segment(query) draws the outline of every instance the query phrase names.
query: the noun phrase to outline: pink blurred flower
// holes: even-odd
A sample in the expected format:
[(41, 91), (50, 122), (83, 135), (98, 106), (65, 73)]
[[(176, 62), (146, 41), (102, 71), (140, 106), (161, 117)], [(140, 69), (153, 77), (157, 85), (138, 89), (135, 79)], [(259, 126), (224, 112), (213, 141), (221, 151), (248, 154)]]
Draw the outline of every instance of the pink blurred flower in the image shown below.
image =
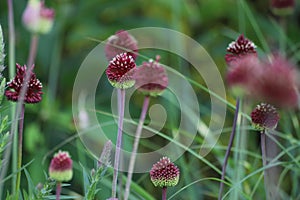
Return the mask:
[(285, 15), (292, 14), (294, 10), (296, 4), (295, 0), (271, 0), (271, 7), (274, 14), (279, 15)]
[[(8, 100), (12, 101), (16, 101), (15, 102), (20, 100), (20, 94), (23, 84), (24, 86), (24, 81), (26, 73), (26, 65), (22, 66), (18, 64), (16, 64), (17, 68), (17, 72), (15, 78), (11, 80), (11, 81), (7, 83), (7, 88), (5, 92), (5, 96), (6, 96)], [(25, 92), (24, 102), (27, 103), (31, 104), (40, 102), (42, 100), (42, 96), (43, 92), (42, 91), (42, 84), (36, 77), (35, 73), (31, 72), (30, 78), (28, 83), (26, 83), (28, 87), (26, 93)]]
[(127, 52), (128, 55), (131, 55), (134, 60), (136, 59), (138, 50), (137, 42), (135, 38), (126, 31), (124, 30), (119, 30), (113, 35), (109, 37), (107, 42), (105, 46), (105, 50), (106, 58), (110, 61), (117, 55), (124, 52)]
[(229, 65), (234, 61), (235, 61), (245, 55), (249, 55), (249, 54), (257, 56), (256, 47), (256, 45), (250, 40), (246, 38), (245, 38), (243, 34), (241, 34), (236, 40), (236, 41), (231, 42), (227, 48), (227, 52), (229, 52), (225, 55), (225, 59), (228, 65)]
[(137, 89), (146, 95), (155, 96), (156, 96), (162, 93), (164, 89), (168, 86), (168, 77), (166, 71), (163, 66), (156, 61), (151, 60), (148, 62), (144, 62), (141, 66), (136, 69), (134, 75), (136, 83), (135, 85)]
[(270, 103), (279, 107), (283, 107), (287, 108), (297, 107), (299, 102), (299, 94), (297, 86), (298, 86), (297, 77), (297, 72), (295, 67), (288, 61), (280, 55), (275, 55), (271, 57), (271, 61), (261, 63), (262, 72), (253, 77), (253, 81), (251, 82), (250, 89), (251, 92), (256, 99)]
[(23, 13), (22, 20), (24, 25), (29, 31), (33, 33), (44, 34), (48, 33), (52, 29), (54, 18), (55, 13), (53, 9), (47, 8), (45, 6), (43, 1), (35, 0), (29, 0), (25, 9)]

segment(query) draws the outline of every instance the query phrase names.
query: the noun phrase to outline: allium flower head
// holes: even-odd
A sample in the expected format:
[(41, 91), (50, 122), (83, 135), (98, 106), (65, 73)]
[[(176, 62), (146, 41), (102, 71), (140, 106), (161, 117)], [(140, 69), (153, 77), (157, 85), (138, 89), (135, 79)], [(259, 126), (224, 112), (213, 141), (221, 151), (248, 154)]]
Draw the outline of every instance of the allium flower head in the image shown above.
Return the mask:
[(73, 162), (68, 152), (64, 151), (59, 151), (59, 152), (55, 154), (51, 161), (49, 168), (49, 177), (57, 181), (61, 182), (65, 181), (69, 181), (72, 179), (73, 173), (72, 166)]
[(106, 74), (108, 78), (109, 81), (113, 87), (124, 89), (132, 87), (135, 83), (135, 81), (133, 77), (134, 71), (136, 67), (135, 61), (131, 55), (129, 55), (125, 52), (117, 55), (111, 60), (106, 70)]
[(44, 34), (48, 33), (52, 28), (55, 14), (54, 10), (49, 8), (46, 8), (43, 1), (35, 0), (29, 0), (25, 10), (23, 13), (22, 20), (24, 25), (29, 31), (33, 33)]
[(134, 75), (136, 83), (135, 85), (137, 89), (146, 95), (155, 96), (156, 96), (162, 93), (164, 89), (168, 86), (168, 77), (166, 71), (162, 65), (161, 65), (156, 61), (151, 60), (148, 62), (144, 62), (141, 66), (136, 69)]
[(177, 185), (179, 178), (180, 173), (179, 168), (172, 163), (168, 157), (163, 157), (156, 163), (155, 163), (150, 171), (150, 176), (151, 180), (154, 185), (155, 186), (164, 187), (168, 187)]
[(252, 111), (251, 115), (252, 123), (255, 128), (260, 131), (263, 131), (267, 129), (275, 129), (279, 120), (279, 115), (276, 109), (276, 108), (269, 104), (265, 103), (260, 103), (262, 104), (257, 105), (255, 109)]
[(244, 55), (247, 55), (252, 54), (256, 56), (257, 54), (256, 50), (256, 46), (253, 42), (246, 38), (245, 38), (243, 34), (236, 39), (236, 41), (231, 42), (227, 48), (227, 52), (228, 52), (225, 56), (226, 63), (229, 64), (233, 61), (237, 60), (238, 59)]
[(262, 73), (256, 75), (253, 79), (251, 89), (251, 93), (253, 93), (254, 97), (273, 104), (279, 107), (283, 107), (287, 108), (298, 107), (299, 97), (297, 86), (298, 85), (297, 80), (297, 74), (296, 67), (279, 55), (273, 55), (271, 61), (263, 62), (261, 68), (263, 69)]
[[(21, 90), (24, 84), (25, 77), (26, 73), (26, 65), (22, 66), (18, 64), (16, 64), (17, 68), (17, 72), (15, 78), (9, 82), (7, 84), (7, 90), (5, 91), (5, 95), (9, 101), (15, 101), (15, 102), (20, 100)], [(28, 80), (27, 86), (27, 90), (25, 94), (24, 101), (26, 103), (27, 103), (31, 104), (40, 102), (42, 99), (42, 84), (36, 77), (35, 73), (31, 72), (29, 82)]]
[(271, 5), (273, 13), (277, 15), (287, 15), (292, 14), (295, 7), (295, 0), (271, 0)]
[(131, 55), (134, 60), (136, 59), (138, 50), (137, 42), (135, 38), (126, 31), (124, 30), (120, 30), (115, 33), (115, 35), (110, 36), (105, 46), (105, 53), (108, 60), (109, 61), (111, 60), (117, 55), (124, 52), (127, 52), (128, 55)]

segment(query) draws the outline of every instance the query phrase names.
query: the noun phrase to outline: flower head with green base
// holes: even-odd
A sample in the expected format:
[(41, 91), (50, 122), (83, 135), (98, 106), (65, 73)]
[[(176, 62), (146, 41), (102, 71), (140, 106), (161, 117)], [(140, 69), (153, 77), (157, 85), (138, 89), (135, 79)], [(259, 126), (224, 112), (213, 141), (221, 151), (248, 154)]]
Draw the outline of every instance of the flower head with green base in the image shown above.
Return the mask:
[(256, 129), (263, 132), (264, 130), (269, 129), (273, 130), (274, 129), (277, 127), (277, 124), (279, 120), (279, 115), (276, 109), (276, 108), (269, 104), (265, 103), (260, 103), (262, 104), (257, 105), (255, 109), (252, 111), (251, 115), (252, 123), (255, 128)]
[(59, 182), (68, 181), (70, 181), (71, 180), (73, 175), (72, 164), (73, 162), (68, 152), (64, 151), (59, 151), (59, 152), (55, 154), (51, 161), (49, 168), (49, 177)]
[(172, 163), (168, 157), (163, 157), (156, 163), (155, 163), (150, 171), (150, 177), (153, 184), (157, 187), (157, 186), (162, 187), (171, 187), (177, 185), (179, 178), (180, 172), (178, 167)]
[(106, 74), (108, 78), (109, 81), (113, 87), (121, 89), (126, 89), (132, 87), (135, 83), (135, 81), (133, 77), (136, 66), (135, 62), (132, 56), (125, 52), (117, 55), (111, 60), (106, 70)]

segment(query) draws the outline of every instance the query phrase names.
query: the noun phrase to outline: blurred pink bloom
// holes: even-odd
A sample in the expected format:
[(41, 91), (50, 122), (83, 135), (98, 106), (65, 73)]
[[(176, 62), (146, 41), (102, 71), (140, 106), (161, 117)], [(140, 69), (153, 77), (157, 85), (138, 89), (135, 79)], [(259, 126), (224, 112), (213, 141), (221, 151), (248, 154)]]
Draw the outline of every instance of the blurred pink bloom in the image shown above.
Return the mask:
[(274, 14), (279, 15), (285, 15), (292, 14), (294, 10), (296, 4), (295, 0), (271, 0), (271, 7)]
[(225, 59), (228, 65), (229, 65), (234, 61), (235, 61), (245, 55), (253, 55), (257, 56), (256, 50), (256, 45), (251, 41), (243, 36), (243, 34), (236, 39), (236, 41), (231, 42), (227, 48), (227, 52), (229, 52), (225, 55)]
[(262, 72), (258, 74), (254, 77), (252, 82), (250, 86), (250, 90), (256, 99), (270, 103), (279, 107), (290, 108), (298, 106), (299, 101), (299, 97), (297, 77), (297, 73), (295, 66), (279, 55), (274, 55), (270, 61), (261, 63)]
[(124, 30), (119, 30), (113, 35), (109, 37), (105, 46), (105, 50), (106, 58), (110, 61), (117, 55), (121, 53), (127, 52), (128, 55), (131, 55), (134, 60), (136, 59), (138, 50), (137, 42), (135, 38), (126, 31)]
[(48, 33), (52, 29), (54, 18), (55, 13), (53, 9), (47, 8), (45, 6), (43, 1), (35, 0), (29, 0), (26, 7), (25, 11), (23, 13), (22, 20), (24, 25), (29, 31), (33, 33), (44, 34)]
[(260, 103), (262, 104), (257, 105), (255, 109), (251, 112), (251, 117), (253, 126), (258, 130), (260, 131), (264, 131), (266, 129), (275, 129), (277, 126), (279, 119), (279, 115), (276, 109), (276, 108), (269, 104), (264, 103)]
[(168, 86), (168, 77), (166, 71), (163, 66), (156, 61), (151, 60), (148, 62), (143, 62), (141, 66), (136, 69), (134, 75), (136, 83), (135, 85), (137, 89), (146, 95), (155, 96), (156, 96), (162, 93), (164, 89)]

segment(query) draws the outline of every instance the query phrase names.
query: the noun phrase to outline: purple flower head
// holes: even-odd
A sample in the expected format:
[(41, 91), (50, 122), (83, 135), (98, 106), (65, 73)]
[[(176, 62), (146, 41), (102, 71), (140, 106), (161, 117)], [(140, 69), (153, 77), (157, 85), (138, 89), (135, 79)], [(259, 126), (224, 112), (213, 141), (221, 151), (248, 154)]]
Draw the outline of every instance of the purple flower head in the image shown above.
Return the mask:
[(280, 55), (274, 55), (271, 60), (272, 61), (263, 62), (261, 67), (263, 71), (259, 74), (253, 78), (252, 84), (250, 90), (253, 95), (256, 99), (259, 99), (264, 101), (269, 102), (279, 107), (290, 108), (297, 107), (299, 102), (299, 96), (297, 86), (298, 86), (297, 77), (297, 72), (295, 67), (289, 62)]
[(119, 30), (113, 35), (109, 37), (107, 42), (105, 46), (105, 50), (106, 58), (110, 61), (117, 55), (123, 53), (123, 52), (127, 52), (128, 55), (131, 55), (134, 60), (136, 59), (138, 50), (137, 42), (135, 38), (126, 31), (124, 30)]
[[(5, 91), (5, 95), (9, 101), (15, 101), (15, 102), (20, 100), (20, 95), (23, 84), (24, 86), (24, 81), (26, 73), (26, 65), (22, 66), (18, 64), (16, 64), (17, 68), (17, 73), (14, 79), (7, 83), (7, 90)], [(42, 88), (42, 84), (36, 77), (35, 73), (31, 72), (29, 82), (28, 80), (27, 87), (28, 87), (26, 93), (25, 92), (24, 102), (27, 103), (31, 104), (40, 102), (42, 99), (42, 93), (43, 95)]]
[(135, 81), (133, 77), (136, 66), (135, 62), (132, 56), (127, 54), (126, 52), (117, 55), (111, 60), (106, 70), (106, 74), (108, 78), (108, 79), (112, 86), (117, 88), (124, 89), (132, 87), (135, 83)]
[(30, 32), (34, 33), (45, 34), (49, 32), (52, 28), (54, 19), (55, 11), (52, 9), (45, 7), (44, 3), (43, 1), (35, 0), (29, 0), (25, 10), (23, 13), (22, 20), (24, 25)]
[(260, 131), (263, 131), (267, 129), (271, 129), (274, 130), (277, 126), (279, 119), (279, 115), (276, 109), (276, 108), (269, 104), (264, 103), (260, 103), (262, 104), (257, 105), (255, 109), (252, 111), (251, 115), (252, 123), (255, 128)]
[(148, 62), (143, 62), (143, 64), (135, 70), (134, 76), (136, 81), (135, 85), (137, 89), (146, 95), (155, 96), (161, 94), (168, 85), (168, 77), (166, 71), (162, 65), (157, 60), (155, 61), (151, 60)]
[(271, 7), (274, 14), (279, 15), (288, 15), (293, 13), (295, 6), (296, 5), (295, 0), (271, 0)]
[(225, 55), (225, 59), (228, 65), (234, 61), (245, 55), (253, 54), (253, 55), (257, 56), (256, 47), (256, 46), (253, 42), (246, 38), (245, 38), (243, 34), (236, 39), (236, 41), (231, 42), (227, 48), (227, 52), (229, 52)]
[(69, 181), (71, 180), (73, 175), (72, 166), (73, 162), (68, 152), (64, 151), (59, 151), (59, 152), (55, 154), (51, 161), (49, 168), (49, 176), (53, 179), (60, 182), (65, 181)]
[(155, 163), (150, 171), (150, 176), (151, 180), (154, 185), (155, 186), (164, 187), (168, 187), (177, 185), (179, 178), (180, 173), (179, 168), (172, 163), (168, 157), (163, 157), (156, 163)]

